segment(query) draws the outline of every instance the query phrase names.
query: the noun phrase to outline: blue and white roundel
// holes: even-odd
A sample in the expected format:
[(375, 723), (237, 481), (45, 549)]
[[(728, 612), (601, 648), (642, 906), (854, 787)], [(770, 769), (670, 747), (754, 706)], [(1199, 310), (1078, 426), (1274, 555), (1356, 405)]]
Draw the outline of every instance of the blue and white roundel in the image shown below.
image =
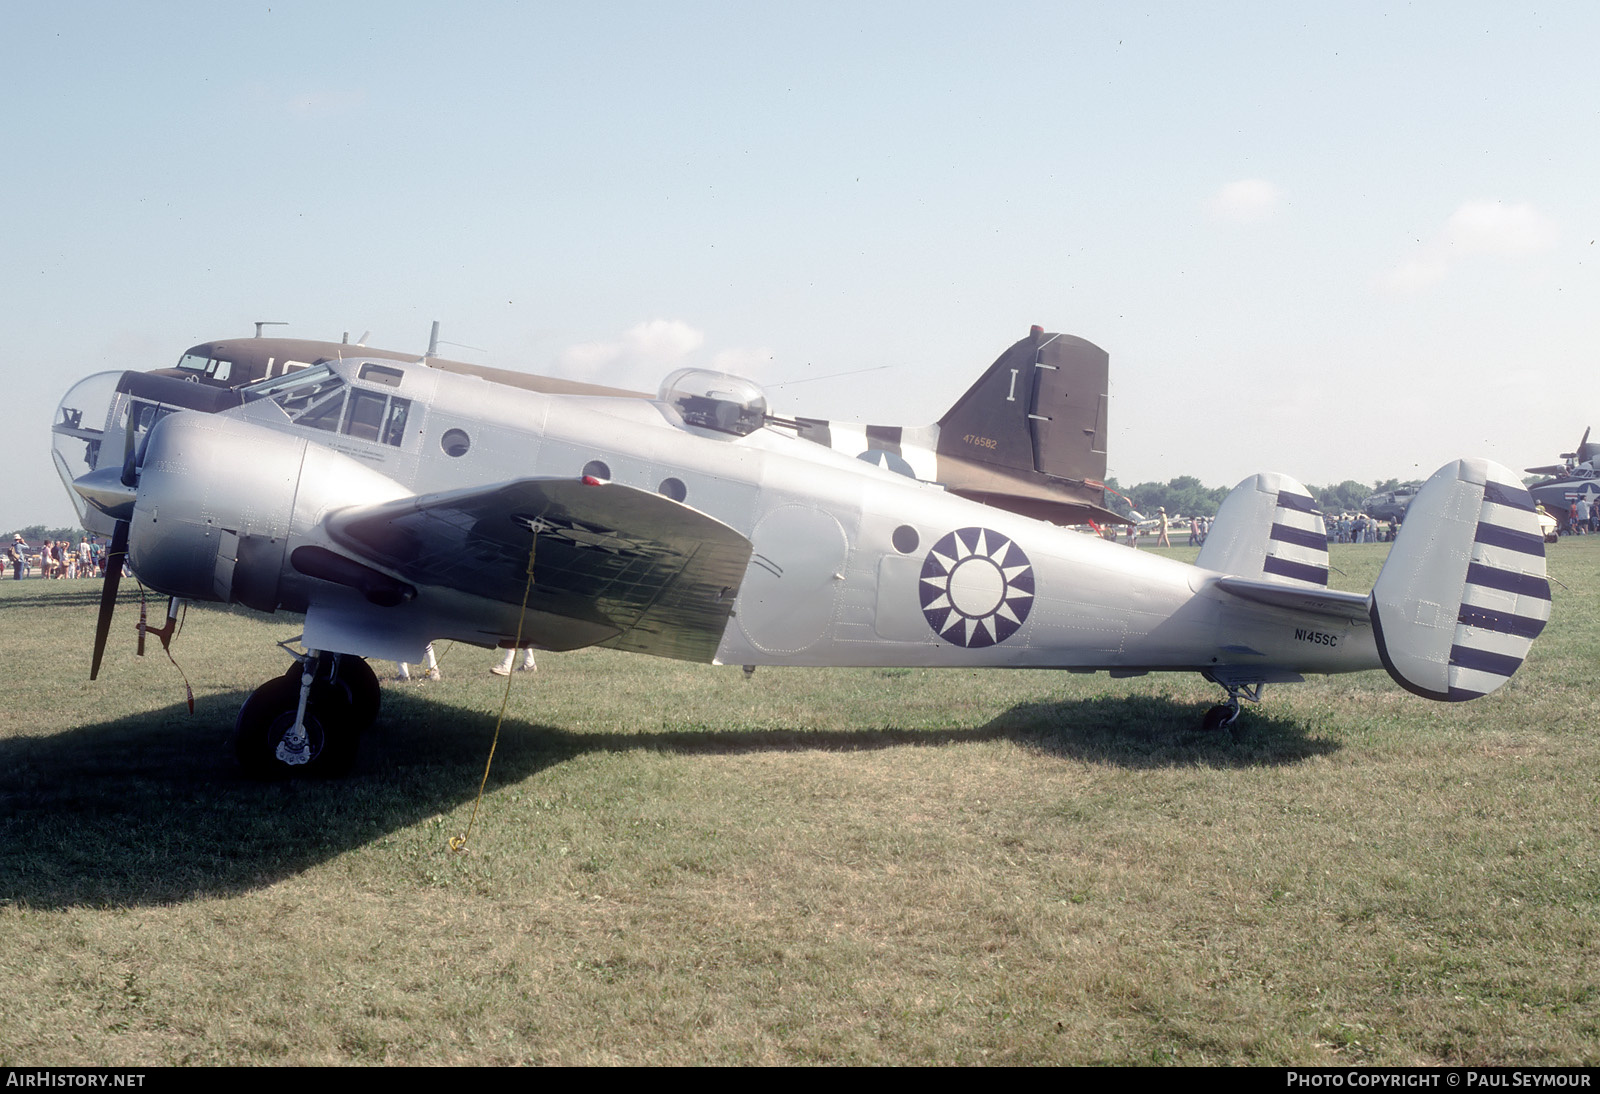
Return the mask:
[(950, 532), (938, 541), (925, 558), (918, 587), (923, 615), (936, 634), (954, 644), (969, 648), (986, 647), (1006, 640), (1021, 627), (1031, 609), (1035, 586), (1031, 564), (1019, 545), (992, 530), (973, 527)]

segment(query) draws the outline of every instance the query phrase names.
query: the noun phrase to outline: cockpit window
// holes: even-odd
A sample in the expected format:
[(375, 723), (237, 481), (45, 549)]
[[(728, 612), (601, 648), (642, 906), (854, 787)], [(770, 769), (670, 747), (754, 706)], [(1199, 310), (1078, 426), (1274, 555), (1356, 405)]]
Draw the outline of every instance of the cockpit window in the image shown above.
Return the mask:
[(357, 439), (397, 446), (403, 443), (410, 400), (378, 392), (351, 389), (323, 363), (282, 376), (257, 382), (240, 390), (245, 402), (266, 398), (276, 403), (298, 425), (332, 432), (336, 431)]
[(302, 399), (308, 397), (317, 389), (326, 390), (342, 386), (344, 382), (334, 375), (326, 364), (302, 369), (289, 374), (252, 383), (241, 389), (241, 396), (246, 403), (265, 398), (271, 399), (287, 410), (286, 399)]
[(277, 403), (295, 423), (332, 431), (338, 429), (344, 404), (345, 383), (324, 364), (306, 368), (288, 375), (257, 382), (241, 389), (241, 395), (246, 403), (265, 398)]
[(676, 408), (686, 424), (741, 436), (750, 434), (763, 426), (767, 406), (763, 391), (751, 381), (723, 373), (693, 368), (677, 370), (664, 380), (659, 393), (660, 400)]
[(186, 353), (180, 360), (177, 367), (181, 370), (203, 374), (217, 381), (226, 381), (230, 377), (233, 360)]

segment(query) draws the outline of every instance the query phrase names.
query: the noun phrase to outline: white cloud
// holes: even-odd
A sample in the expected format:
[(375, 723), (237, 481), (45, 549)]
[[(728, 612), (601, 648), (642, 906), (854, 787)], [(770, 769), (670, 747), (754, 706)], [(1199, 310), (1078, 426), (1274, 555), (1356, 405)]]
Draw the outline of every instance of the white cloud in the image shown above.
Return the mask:
[(1227, 183), (1209, 198), (1208, 209), (1215, 219), (1238, 224), (1255, 224), (1265, 222), (1275, 217), (1281, 204), (1282, 192), (1272, 183), (1259, 179), (1245, 179)]
[(1477, 256), (1515, 260), (1550, 249), (1558, 241), (1555, 223), (1527, 203), (1510, 205), (1497, 201), (1466, 201), (1456, 208), (1442, 229), (1420, 247), (1419, 253), (1396, 264), (1380, 279), (1385, 288), (1401, 293), (1417, 293), (1444, 280), (1460, 261)]
[(1528, 204), (1507, 205), (1497, 201), (1465, 202), (1451, 215), (1441, 239), (1446, 245), (1464, 254), (1485, 254), (1503, 256), (1515, 256), (1545, 251), (1555, 244), (1556, 234), (1554, 223)]
[[(603, 371), (609, 377), (655, 373), (656, 380), (705, 343), (704, 333), (679, 320), (658, 319), (635, 325), (614, 341), (582, 343), (569, 348), (560, 355), (561, 363), (569, 369), (586, 373)], [(597, 382), (616, 383), (615, 379), (594, 377)]]

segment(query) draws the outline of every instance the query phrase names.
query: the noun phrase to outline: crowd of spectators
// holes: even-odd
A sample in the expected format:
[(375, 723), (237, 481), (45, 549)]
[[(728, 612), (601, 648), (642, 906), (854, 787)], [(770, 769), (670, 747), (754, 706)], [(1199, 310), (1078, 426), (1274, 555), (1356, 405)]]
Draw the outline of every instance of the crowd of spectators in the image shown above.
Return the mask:
[(107, 546), (100, 537), (84, 536), (75, 542), (68, 539), (44, 540), (35, 546), (26, 542), (20, 533), (14, 533), (4, 552), (4, 571), (15, 580), (31, 577), (57, 579), (102, 578), (105, 573)]

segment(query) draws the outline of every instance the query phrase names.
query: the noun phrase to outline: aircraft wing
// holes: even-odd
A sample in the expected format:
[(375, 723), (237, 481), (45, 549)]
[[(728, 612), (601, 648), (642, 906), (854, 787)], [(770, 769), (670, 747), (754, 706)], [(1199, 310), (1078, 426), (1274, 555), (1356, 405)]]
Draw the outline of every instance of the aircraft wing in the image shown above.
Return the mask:
[(523, 629), (525, 639), (546, 648), (564, 649), (596, 642), (619, 649), (689, 660), (713, 660), (752, 552), (749, 540), (728, 525), (666, 497), (624, 485), (586, 480), (529, 478), (483, 487), (414, 497), (339, 511), (328, 518), (328, 534), (337, 544), (423, 588), (441, 588), (517, 608), (523, 601), (531, 552), (534, 579)]
[(1233, 577), (1222, 577), (1213, 586), (1241, 599), (1307, 615), (1318, 615), (1341, 621), (1365, 622), (1369, 620), (1370, 595)]

